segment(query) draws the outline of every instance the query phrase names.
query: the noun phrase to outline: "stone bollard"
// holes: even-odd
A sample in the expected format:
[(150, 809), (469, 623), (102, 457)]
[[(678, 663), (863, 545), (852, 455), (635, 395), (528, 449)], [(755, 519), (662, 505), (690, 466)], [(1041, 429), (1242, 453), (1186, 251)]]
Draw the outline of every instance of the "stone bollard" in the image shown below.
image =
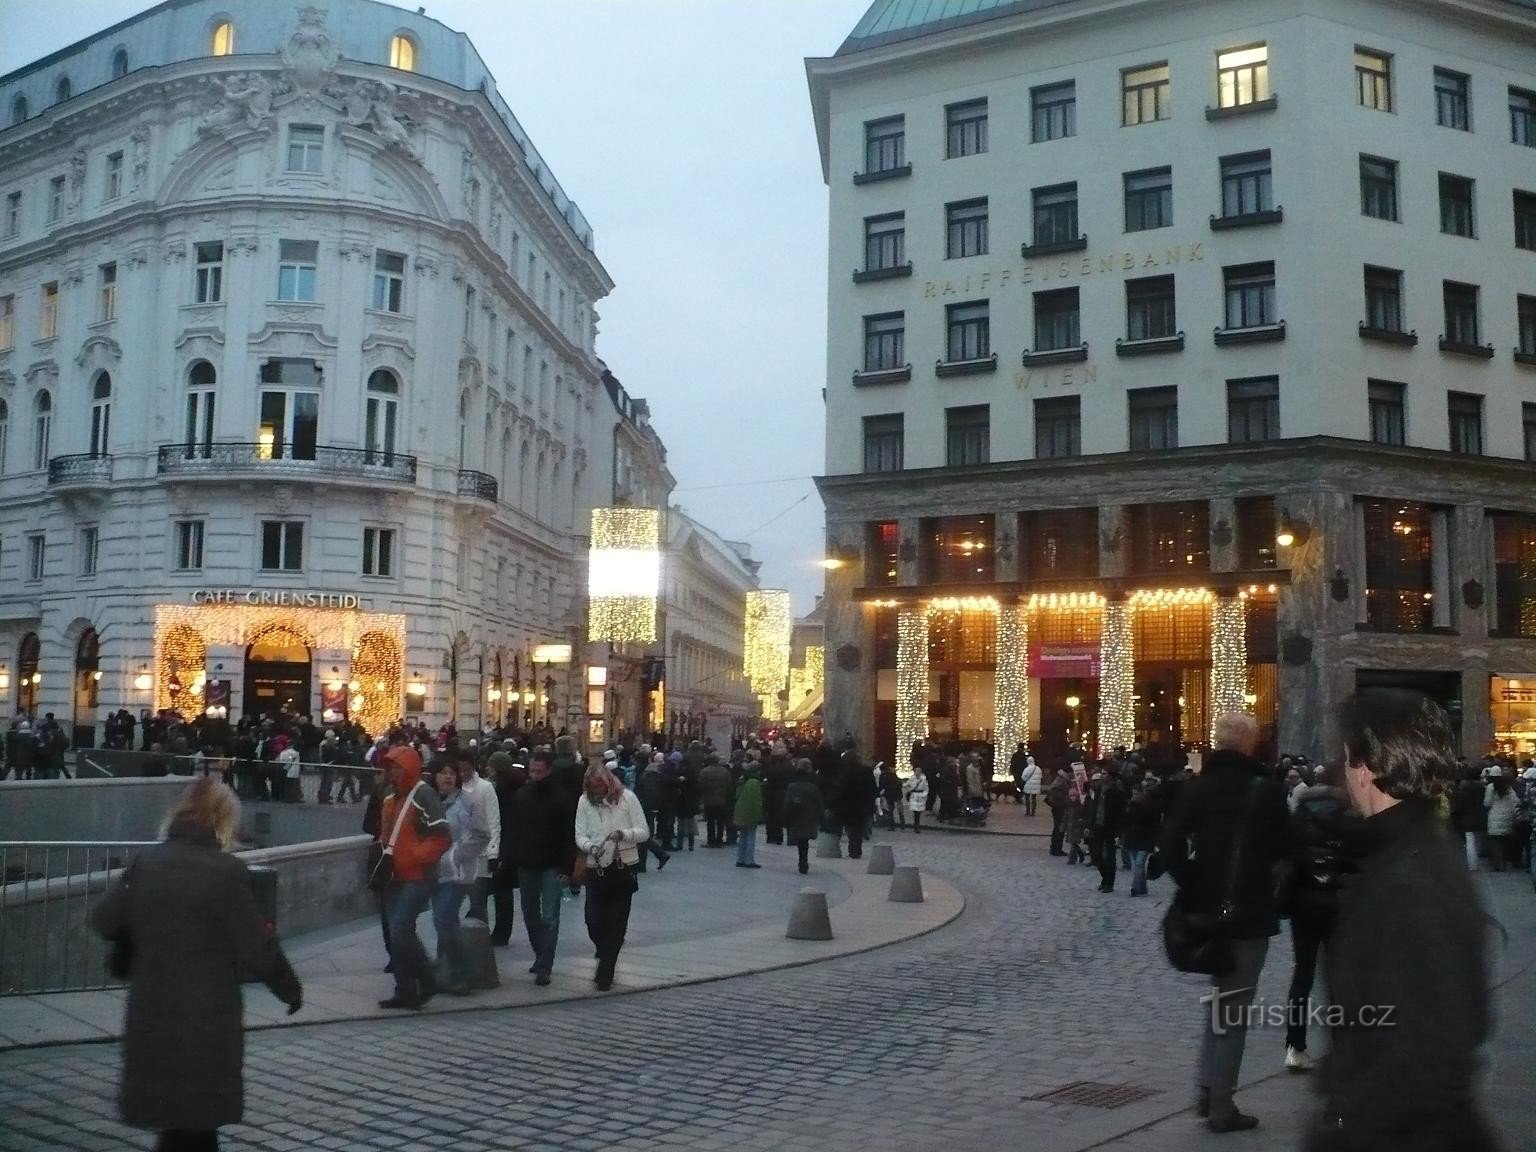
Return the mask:
[(818, 836), (815, 849), (815, 856), (819, 859), (839, 859), (843, 857), (839, 833), (823, 831)]
[(803, 888), (794, 897), (791, 908), (786, 938), (796, 940), (831, 940), (833, 936), (825, 891), (812, 888)]
[(472, 988), (479, 990), (493, 989), (501, 986), (488, 924), (477, 920), (465, 920), (461, 926), (461, 937), (470, 972), (469, 983)]
[(925, 901), (918, 866), (899, 866), (894, 869), (888, 899), (892, 902), (908, 902), (917, 903)]
[(871, 846), (869, 863), (867, 867), (867, 874), (874, 875), (893, 875), (896, 870), (893, 848), (889, 845), (879, 844)]

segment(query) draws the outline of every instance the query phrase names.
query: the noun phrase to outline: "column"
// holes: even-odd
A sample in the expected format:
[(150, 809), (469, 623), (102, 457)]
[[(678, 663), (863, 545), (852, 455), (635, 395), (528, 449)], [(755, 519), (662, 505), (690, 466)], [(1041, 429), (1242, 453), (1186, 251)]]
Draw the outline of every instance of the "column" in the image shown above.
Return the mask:
[(1117, 746), (1130, 747), (1134, 739), (1134, 717), (1132, 696), (1134, 691), (1134, 660), (1132, 630), (1132, 607), (1123, 597), (1108, 600), (1104, 606), (1100, 661), (1099, 722), (1098, 743), (1101, 751), (1108, 751)]
[(1099, 574), (1101, 578), (1123, 577), (1127, 571), (1126, 558), (1130, 549), (1128, 527), (1125, 507), (1118, 505), (1104, 505), (1099, 508), (1098, 528), (1099, 534)]
[(896, 755), (898, 764), (904, 763), (914, 743), (927, 739), (928, 731), (929, 674), (928, 659), (929, 626), (926, 606), (902, 606), (899, 611), (896, 680)]
[(1024, 564), (1021, 557), (1022, 541), (1018, 530), (1020, 517), (1015, 510), (998, 510), (993, 513), (994, 523), (994, 556), (995, 566), (994, 579), (1001, 584), (1020, 580)]
[(1221, 595), (1213, 602), (1211, 617), (1211, 738), (1214, 743), (1214, 727), (1216, 718), (1227, 713), (1252, 711), (1244, 698), (1247, 692), (1247, 660), (1244, 601), (1238, 595)]
[(898, 584), (902, 586), (911, 586), (923, 583), (921, 560), (923, 550), (922, 531), (922, 519), (913, 517), (899, 519)]
[[(862, 750), (872, 749), (876, 668), (869, 623), (870, 607), (854, 599), (854, 589), (869, 582), (865, 574), (868, 564), (847, 564), (826, 573), (824, 587), (824, 640), (826, 659), (824, 722), (825, 732), (834, 739), (851, 734)], [(864, 531), (862, 523), (828, 526), (828, 548), (857, 548), (859, 534)]]
[(995, 739), (995, 764), (1003, 766), (1019, 743), (1027, 742), (1029, 731), (1028, 650), (1028, 608), (1020, 603), (1003, 603), (998, 610), (996, 636), (995, 707), (994, 733)]
[(1208, 501), (1208, 516), (1210, 527), (1210, 572), (1235, 572), (1239, 567), (1238, 530), (1236, 500), (1230, 497), (1218, 497)]

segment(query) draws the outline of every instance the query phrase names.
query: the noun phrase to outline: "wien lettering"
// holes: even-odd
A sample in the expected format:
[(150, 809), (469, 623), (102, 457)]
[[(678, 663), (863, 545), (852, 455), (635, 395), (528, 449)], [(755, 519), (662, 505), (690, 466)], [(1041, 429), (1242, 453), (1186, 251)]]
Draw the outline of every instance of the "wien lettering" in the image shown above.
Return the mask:
[(1033, 285), (1059, 280), (1086, 278), (1095, 275), (1120, 275), (1204, 261), (1203, 241), (1192, 244), (1171, 247), (1160, 251), (1126, 251), (1105, 256), (1052, 261), (1047, 257), (1027, 263), (1022, 269), (1005, 268), (977, 273), (960, 280), (925, 281), (923, 293), (925, 297), (969, 296), (1006, 289), (1010, 284)]

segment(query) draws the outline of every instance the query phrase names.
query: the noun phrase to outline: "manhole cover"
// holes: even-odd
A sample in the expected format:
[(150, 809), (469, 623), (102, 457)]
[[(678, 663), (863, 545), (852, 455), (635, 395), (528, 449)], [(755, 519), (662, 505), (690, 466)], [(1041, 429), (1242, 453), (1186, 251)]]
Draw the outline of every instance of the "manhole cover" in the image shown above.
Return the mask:
[(1133, 1085), (1082, 1081), (1070, 1083), (1031, 1098), (1037, 1100), (1103, 1109), (1114, 1109), (1146, 1099), (1158, 1093), (1154, 1091)]

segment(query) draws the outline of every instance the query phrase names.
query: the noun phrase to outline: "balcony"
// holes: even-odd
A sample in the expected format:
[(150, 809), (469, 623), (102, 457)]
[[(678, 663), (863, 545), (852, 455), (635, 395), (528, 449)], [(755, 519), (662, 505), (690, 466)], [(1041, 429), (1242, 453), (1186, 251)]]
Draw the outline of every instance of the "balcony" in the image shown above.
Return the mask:
[(1419, 339), (1417, 330), (1406, 331), (1386, 328), (1374, 327), (1363, 321), (1359, 325), (1359, 334), (1361, 339), (1407, 347), (1417, 346)]
[(1038, 350), (1024, 350), (1022, 357), (1022, 366), (1026, 368), (1085, 362), (1088, 358), (1089, 347), (1086, 341), (1078, 346)]
[(910, 162), (897, 166), (853, 174), (853, 184), (857, 186), (896, 179), (906, 178), (912, 176), (912, 166)]
[(412, 455), (371, 449), (318, 445), (311, 447), (272, 444), (215, 442), (210, 444), (164, 445), (158, 449), (157, 474), (172, 479), (210, 480), (289, 479), (333, 481), (361, 480), (372, 483), (415, 484), (418, 460)]
[(1285, 320), (1276, 323), (1236, 328), (1217, 327), (1214, 331), (1214, 344), (1222, 347), (1282, 341), (1286, 339), (1287, 328)]
[(913, 271), (913, 263), (909, 261), (904, 264), (883, 267), (854, 270), (852, 274), (853, 283), (859, 284), (891, 279), (912, 277)]
[(1116, 339), (1116, 356), (1123, 358), (1129, 358), (1184, 351), (1185, 345), (1185, 335), (1182, 331), (1172, 336), (1145, 338), (1133, 340)]
[(948, 361), (940, 360), (936, 362), (935, 372), (938, 377), (944, 378), (978, 374), (993, 373), (997, 370), (997, 354), (993, 353), (988, 356), (969, 359)]
[(104, 453), (86, 453), (53, 457), (48, 461), (48, 486), (53, 489), (85, 489), (111, 486), (113, 475), (113, 457)]
[(460, 496), (488, 501), (493, 504), (498, 501), (498, 483), (495, 477), (475, 470), (467, 469), (459, 469), (457, 476), (457, 491)]
[(1283, 207), (1277, 207), (1273, 209), (1221, 216), (1211, 215), (1209, 219), (1211, 230), (1220, 231), (1274, 225), (1283, 223)]
[(1493, 344), (1484, 345), (1456, 340), (1443, 336), (1439, 339), (1439, 350), (1445, 353), (1485, 360), (1492, 360), (1496, 353)]
[(1032, 259), (1049, 255), (1085, 250), (1088, 246), (1088, 239), (1086, 235), (1081, 235), (1075, 238), (1057, 241), (1049, 241), (1032, 245), (1026, 243), (1021, 245), (1020, 254), (1023, 259)]

